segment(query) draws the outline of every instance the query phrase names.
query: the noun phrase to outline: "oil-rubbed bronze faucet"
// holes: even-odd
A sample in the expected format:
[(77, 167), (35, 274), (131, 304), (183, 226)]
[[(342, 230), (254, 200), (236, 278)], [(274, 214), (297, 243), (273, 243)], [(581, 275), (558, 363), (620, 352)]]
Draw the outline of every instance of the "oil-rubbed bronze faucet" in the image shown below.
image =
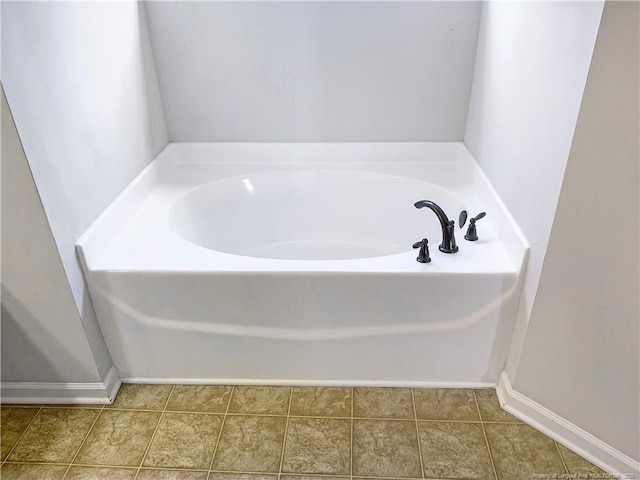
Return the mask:
[(454, 253), (458, 251), (454, 234), (455, 227), (455, 223), (453, 220), (449, 220), (443, 209), (435, 203), (428, 200), (422, 200), (415, 203), (414, 206), (419, 209), (426, 207), (433, 211), (440, 221), (442, 230), (442, 242), (439, 246), (439, 250), (444, 253)]

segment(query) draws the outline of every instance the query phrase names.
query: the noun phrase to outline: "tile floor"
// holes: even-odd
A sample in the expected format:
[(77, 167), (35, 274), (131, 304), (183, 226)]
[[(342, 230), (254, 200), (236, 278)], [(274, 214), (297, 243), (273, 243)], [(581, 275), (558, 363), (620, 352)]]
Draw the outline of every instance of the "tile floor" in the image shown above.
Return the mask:
[(83, 480), (87, 479), (132, 480), (327, 480), (387, 478), (392, 479), (531, 479), (534, 473), (558, 474), (557, 478), (569, 478), (568, 474), (582, 474), (581, 478), (598, 478), (601, 470), (499, 408), (494, 390), (381, 388), (338, 388), (235, 386), (123, 385), (113, 406), (2, 406), (1, 479)]

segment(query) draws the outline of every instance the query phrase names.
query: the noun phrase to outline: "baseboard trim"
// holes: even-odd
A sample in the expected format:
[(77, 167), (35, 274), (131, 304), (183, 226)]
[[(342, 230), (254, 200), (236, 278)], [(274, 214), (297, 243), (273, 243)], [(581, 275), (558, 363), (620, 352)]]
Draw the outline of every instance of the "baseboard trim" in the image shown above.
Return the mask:
[(500, 404), (505, 410), (583, 457), (612, 475), (618, 475), (622, 478), (640, 478), (640, 463), (611, 446), (569, 421), (513, 389), (508, 375), (504, 371), (500, 377), (496, 391)]
[(82, 404), (86, 403), (97, 404), (112, 404), (121, 384), (119, 376), (115, 366), (111, 366), (103, 382), (85, 383), (39, 382), (0, 382), (0, 402), (5, 403), (34, 404)]
[(314, 380), (292, 379), (231, 379), (166, 377), (162, 378), (136, 377), (122, 377), (122, 383), (156, 384), (212, 385), (258, 385), (281, 386), (331, 386), (354, 387), (395, 387), (420, 388), (495, 388), (495, 382), (436, 382), (414, 381), (385, 381), (339, 380)]

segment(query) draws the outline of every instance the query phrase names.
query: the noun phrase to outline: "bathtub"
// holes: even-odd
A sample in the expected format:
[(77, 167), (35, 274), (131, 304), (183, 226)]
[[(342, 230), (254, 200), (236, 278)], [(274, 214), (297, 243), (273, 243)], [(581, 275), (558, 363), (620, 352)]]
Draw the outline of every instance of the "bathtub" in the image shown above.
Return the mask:
[[(129, 382), (355, 385), (470, 386), (494, 385), (504, 364), (520, 294), (522, 274), (528, 250), (527, 242), (465, 147), (458, 143), (343, 144), (173, 144), (169, 145), (102, 214), (77, 242), (78, 254), (102, 333), (122, 379)], [(437, 250), (443, 235), (435, 213), (412, 205), (423, 198), (438, 203), (455, 223), (464, 208), (471, 216), (485, 210), (488, 216), (477, 222), (479, 241), (464, 241), (465, 228), (455, 227), (459, 253), (446, 254)], [(412, 244), (428, 237), (432, 262), (418, 263)]]

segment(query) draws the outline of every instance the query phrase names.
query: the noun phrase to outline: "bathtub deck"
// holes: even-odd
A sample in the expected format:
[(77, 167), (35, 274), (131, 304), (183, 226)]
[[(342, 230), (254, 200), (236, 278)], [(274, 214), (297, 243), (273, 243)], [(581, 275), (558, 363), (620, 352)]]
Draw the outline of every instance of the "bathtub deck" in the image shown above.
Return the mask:
[[(458, 144), (380, 144), (379, 149), (389, 151), (386, 155), (360, 152), (347, 144), (329, 157), (318, 158), (308, 153), (291, 160), (292, 152), (287, 150), (278, 154), (280, 146), (275, 145), (260, 157), (245, 146), (216, 146), (172, 144), (153, 163), (114, 203), (79, 240), (80, 250), (89, 271), (275, 272), (373, 272), (396, 273), (493, 273), (518, 274), (524, 248), (518, 231), (515, 235), (509, 220), (504, 218), (503, 206), (497, 203), (484, 177), (466, 150)], [(422, 227), (433, 214), (425, 210), (416, 211), (415, 239), (409, 241), (402, 253), (369, 258), (328, 261), (274, 259), (235, 255), (207, 249), (187, 241), (176, 233), (169, 221), (169, 212), (175, 201), (187, 192), (203, 184), (222, 179), (268, 172), (290, 172), (313, 169), (350, 172), (373, 172), (433, 183), (454, 192), (465, 200), (464, 205), (471, 215), (486, 209), (488, 215), (478, 223), (479, 241), (473, 242), (464, 241), (465, 228), (456, 228), (456, 239), (461, 251), (452, 255), (443, 254), (436, 249), (442, 237), (439, 231), (429, 234), (432, 263), (425, 265), (415, 261), (417, 252), (411, 248), (411, 242), (420, 240), (426, 233)], [(448, 212), (452, 219), (457, 220), (458, 212)], [(361, 144), (364, 152), (371, 148), (369, 144)], [(408, 200), (406, 208), (413, 211), (413, 204)], [(256, 152), (266, 148), (261, 144)]]

